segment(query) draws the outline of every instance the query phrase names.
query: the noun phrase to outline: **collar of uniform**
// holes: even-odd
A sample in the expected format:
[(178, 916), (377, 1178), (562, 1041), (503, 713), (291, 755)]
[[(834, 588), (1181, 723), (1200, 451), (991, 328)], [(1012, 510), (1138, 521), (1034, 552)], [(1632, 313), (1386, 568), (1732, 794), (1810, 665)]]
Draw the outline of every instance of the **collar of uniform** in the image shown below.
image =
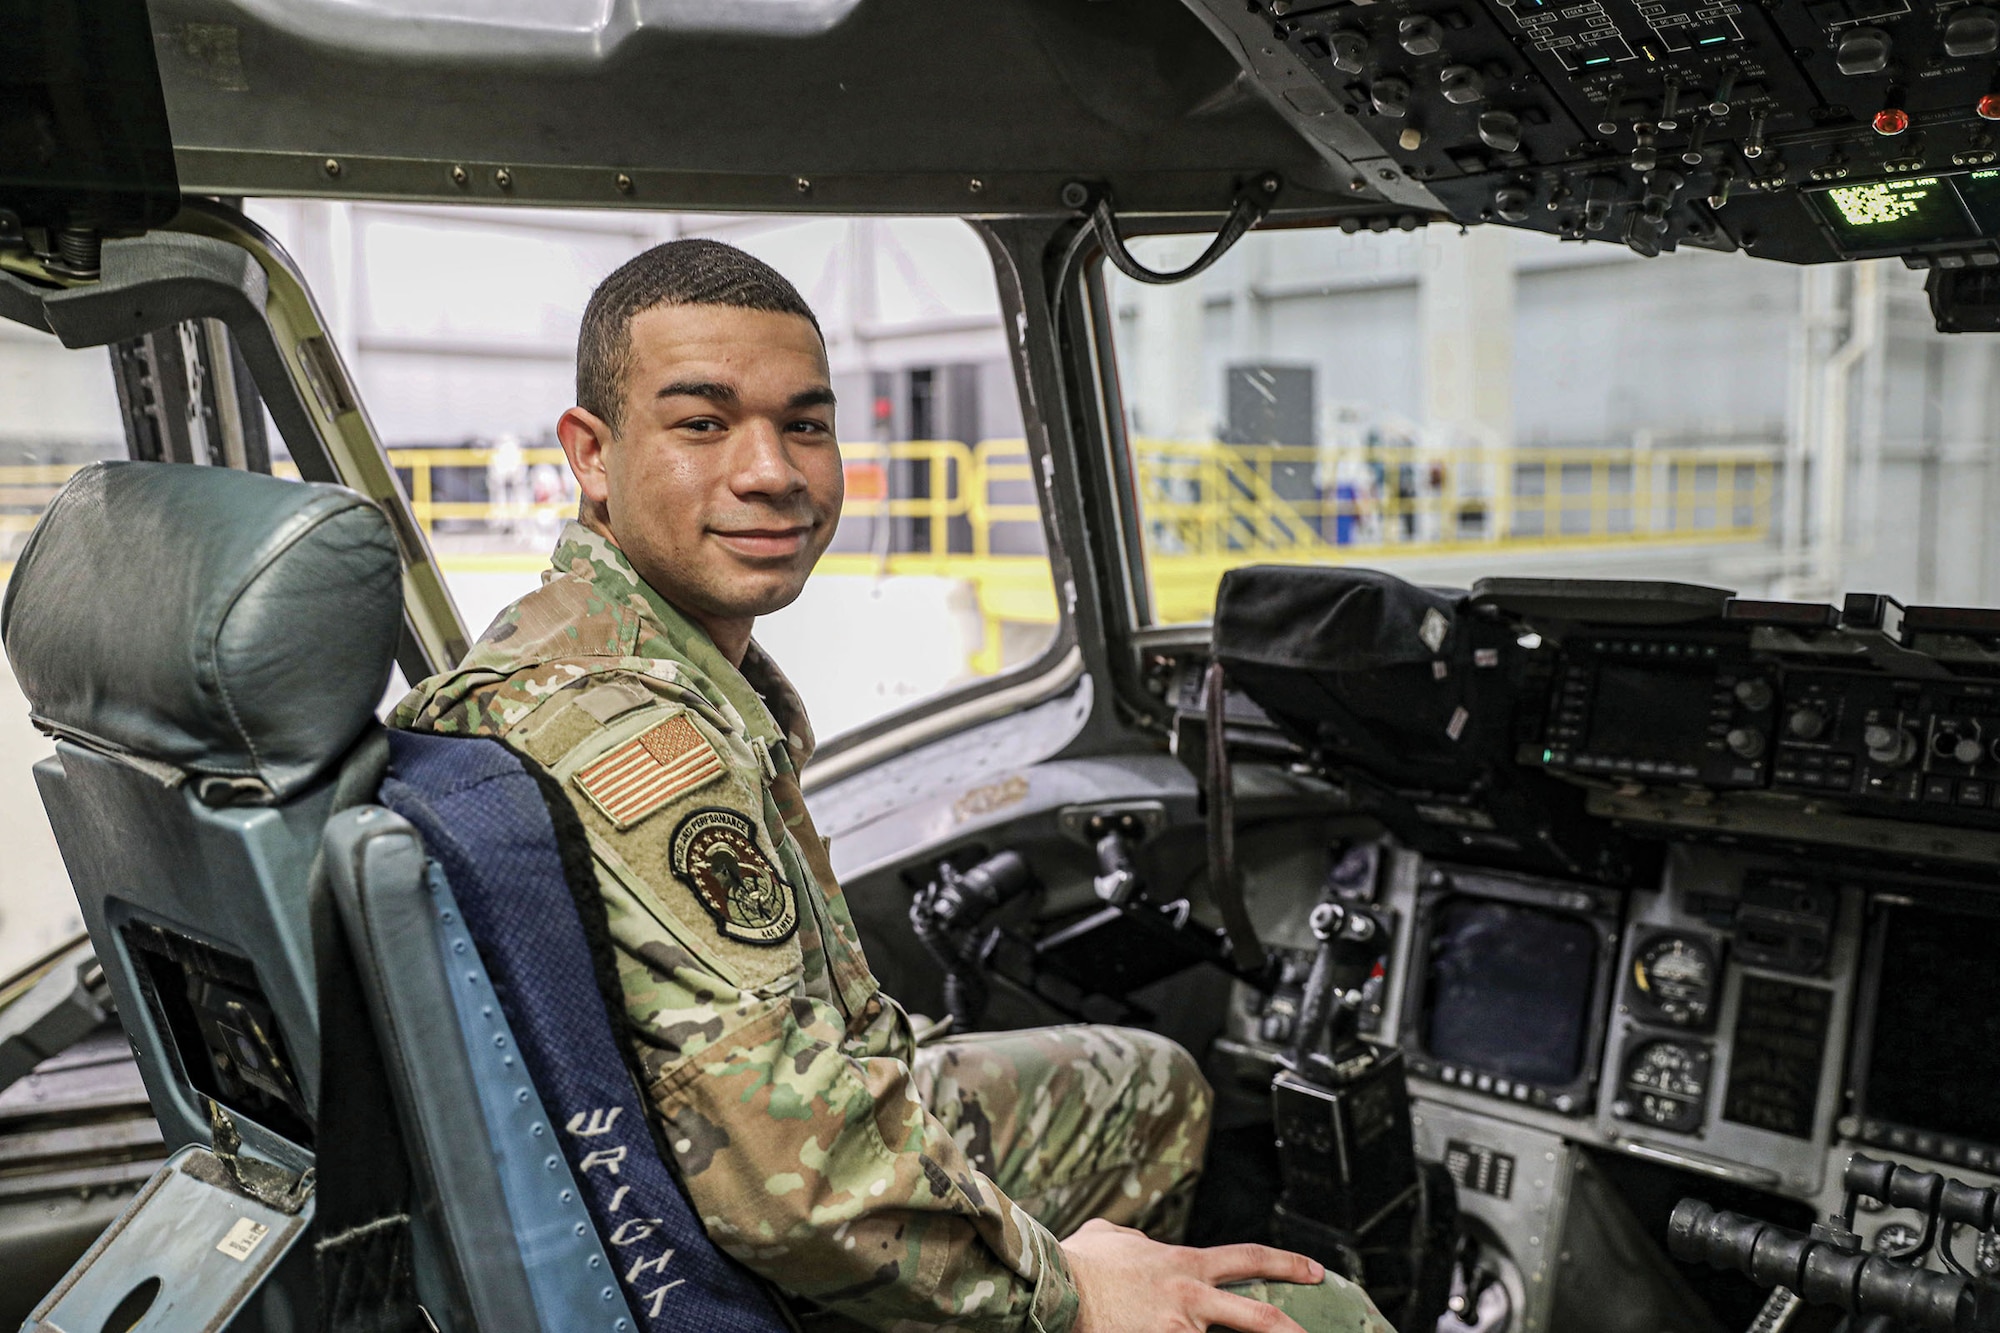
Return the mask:
[[(696, 687), (730, 705), (742, 719), (749, 737), (769, 741), (785, 739), (785, 733), (757, 690), (722, 654), (704, 630), (676, 609), (638, 575), (620, 548), (603, 536), (572, 520), (566, 526), (550, 560), (555, 574), (583, 576), (610, 599), (622, 602), (636, 595), (646, 623), (633, 650), (637, 656), (673, 658), (693, 669)], [(797, 701), (788, 683), (785, 695)]]
[(816, 740), (801, 697), (775, 662), (753, 638), (741, 667), (741, 673), (766, 703), (781, 731), (795, 770), (802, 770), (816, 749)]

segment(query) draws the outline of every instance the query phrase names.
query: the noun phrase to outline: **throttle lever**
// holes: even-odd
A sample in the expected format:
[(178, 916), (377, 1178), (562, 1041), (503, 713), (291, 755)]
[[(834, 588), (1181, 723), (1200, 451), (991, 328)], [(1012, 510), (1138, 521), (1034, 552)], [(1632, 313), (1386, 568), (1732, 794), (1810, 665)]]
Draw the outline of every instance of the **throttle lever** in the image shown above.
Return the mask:
[(1349, 1019), (1356, 1009), (1355, 999), (1383, 954), (1384, 934), (1373, 915), (1329, 900), (1314, 907), (1308, 923), (1319, 945), (1303, 991), (1293, 1047), (1286, 1061), (1291, 1069), (1302, 1070), (1331, 1028), (1331, 1048), (1336, 1050), (1356, 1035), (1346, 1022), (1333, 1026), (1333, 1018)]

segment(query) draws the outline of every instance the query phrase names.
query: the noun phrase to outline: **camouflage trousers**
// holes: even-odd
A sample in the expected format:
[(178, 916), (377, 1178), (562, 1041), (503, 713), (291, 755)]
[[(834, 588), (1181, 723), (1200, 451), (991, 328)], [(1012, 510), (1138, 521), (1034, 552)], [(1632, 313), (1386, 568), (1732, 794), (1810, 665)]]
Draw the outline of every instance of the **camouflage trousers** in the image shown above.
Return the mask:
[[(1154, 1033), (1104, 1026), (1073, 1026), (962, 1036), (932, 1043), (918, 1050), (912, 1074), (920, 1095), (974, 1164), (1060, 1239), (1095, 1216), (1138, 1229), (1159, 1240), (1177, 1243), (1183, 1235), (1209, 1137), (1212, 1095), (1195, 1062), (1182, 1047)], [(1330, 1273), (1321, 1285), (1303, 1286), (1259, 1281), (1235, 1285), (1230, 1290), (1276, 1305), (1310, 1333), (1395, 1333), (1358, 1286)]]
[(1158, 1240), (1178, 1242), (1184, 1231), (1208, 1142), (1212, 1104), (1211, 1093), (1192, 1056), (1171, 1040), (1140, 1030), (1082, 1025), (961, 1036), (935, 1042), (918, 1050), (912, 1074), (919, 1093), (971, 1161), (1025, 1210), (1061, 1239), (1095, 1216), (1144, 1231)]

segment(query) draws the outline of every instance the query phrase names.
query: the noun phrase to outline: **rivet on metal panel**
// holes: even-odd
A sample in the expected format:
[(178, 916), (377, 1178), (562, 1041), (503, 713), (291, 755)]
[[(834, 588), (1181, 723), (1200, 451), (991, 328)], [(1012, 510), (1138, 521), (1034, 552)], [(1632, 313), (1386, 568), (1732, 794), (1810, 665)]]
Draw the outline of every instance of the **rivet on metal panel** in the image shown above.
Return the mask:
[(503, 190), (511, 190), (513, 183), (513, 177), (510, 169), (502, 167), (495, 169), (494, 180), (497, 187)]
[(795, 188), (801, 194), (810, 192), (812, 185), (810, 180), (804, 176), (796, 177), (794, 182)]
[(618, 173), (614, 181), (615, 187), (620, 193), (629, 195), (634, 193), (635, 187), (633, 180), (628, 174)]
[(460, 188), (466, 188), (469, 184), (470, 175), (463, 165), (455, 165), (450, 168), (449, 176), (454, 185)]
[(322, 162), (322, 170), (330, 178), (338, 178), (342, 173), (342, 165), (338, 159), (328, 157)]
[(980, 193), (984, 188), (984, 183), (982, 179), (978, 178), (971, 178), (968, 182), (968, 191), (975, 194)]

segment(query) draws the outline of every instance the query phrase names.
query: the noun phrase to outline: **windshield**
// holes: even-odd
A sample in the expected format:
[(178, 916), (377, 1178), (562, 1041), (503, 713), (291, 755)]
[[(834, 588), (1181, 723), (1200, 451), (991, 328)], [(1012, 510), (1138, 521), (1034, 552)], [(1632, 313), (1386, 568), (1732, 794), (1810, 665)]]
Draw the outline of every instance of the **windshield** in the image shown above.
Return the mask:
[[(10, 574), (23, 542), (54, 494), (75, 469), (90, 461), (126, 456), (120, 410), (109, 361), (104, 349), (67, 350), (55, 338), (8, 320), (0, 320), (0, 574)], [(52, 753), (52, 743), (31, 726), (28, 705), (5, 662), (0, 660), (0, 839), (8, 849), (7, 871), (0, 883), (0, 979), (82, 933), (81, 918), (31, 771), (33, 763)]]
[[(1103, 268), (1153, 624), (1206, 621), (1223, 570), (1252, 562), (1360, 564), (1457, 587), (1492, 574), (1681, 580), (1763, 595), (1837, 601), (1844, 590), (1886, 591), (1907, 603), (1988, 603), (2000, 590), (1984, 519), (1995, 423), (1993, 344), (1931, 331), (1921, 275), (1893, 261), (1803, 268), (1690, 250), (1645, 260), (1616, 245), (1564, 243), (1532, 232), (1439, 226), (1412, 232), (1321, 229), (1251, 234), (1205, 276), (1174, 286), (1143, 285)], [(1155, 269), (1185, 265), (1207, 238), (1159, 236), (1134, 243), (1135, 254)]]
[(647, 246), (682, 235), (711, 235), (747, 250), (785, 274), (814, 308), (826, 336), (846, 478), (846, 508), (833, 545), (793, 606), (759, 620), (755, 635), (800, 689), (821, 742), (913, 704), (1035, 659), (1054, 638), (1058, 617), (991, 262), (973, 230), (957, 219), (737, 218), (254, 201), (249, 210), (300, 262), (472, 633), (537, 584), (577, 495), (553, 426), (574, 399), (575, 341), (582, 310), (597, 281)]

